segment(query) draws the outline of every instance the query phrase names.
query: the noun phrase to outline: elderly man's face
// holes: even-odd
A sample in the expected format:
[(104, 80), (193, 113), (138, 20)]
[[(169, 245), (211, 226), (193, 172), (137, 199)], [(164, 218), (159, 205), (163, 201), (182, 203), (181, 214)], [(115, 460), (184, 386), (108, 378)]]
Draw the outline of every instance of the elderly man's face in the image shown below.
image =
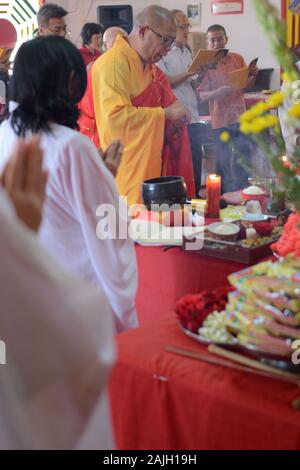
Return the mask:
[(228, 38), (227, 38), (222, 30), (218, 30), (216, 31), (212, 31), (207, 34), (207, 43), (208, 49), (212, 50), (216, 50), (223, 49), (225, 48), (228, 41)]
[(51, 18), (49, 21), (47, 26), (40, 26), (39, 31), (40, 36), (47, 36), (54, 35), (64, 37), (68, 34), (67, 26), (65, 20), (65, 18)]
[(184, 46), (187, 44), (188, 40), (188, 36), (190, 27), (187, 16), (182, 13), (177, 13), (176, 16), (176, 44)]
[(146, 62), (151, 63), (155, 63), (159, 61), (162, 57), (166, 56), (172, 47), (175, 41), (176, 37), (176, 28), (175, 24), (167, 22), (163, 22), (159, 25), (149, 26), (140, 26), (140, 37), (143, 42), (142, 46), (143, 52), (143, 58)]

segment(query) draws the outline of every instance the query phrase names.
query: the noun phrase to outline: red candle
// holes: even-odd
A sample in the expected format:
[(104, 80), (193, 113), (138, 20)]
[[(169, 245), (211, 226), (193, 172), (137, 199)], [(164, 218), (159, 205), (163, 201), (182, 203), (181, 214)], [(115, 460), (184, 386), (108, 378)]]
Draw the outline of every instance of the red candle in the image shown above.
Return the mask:
[(207, 217), (219, 217), (220, 204), (221, 184), (221, 177), (215, 174), (211, 174), (206, 177), (207, 200)]

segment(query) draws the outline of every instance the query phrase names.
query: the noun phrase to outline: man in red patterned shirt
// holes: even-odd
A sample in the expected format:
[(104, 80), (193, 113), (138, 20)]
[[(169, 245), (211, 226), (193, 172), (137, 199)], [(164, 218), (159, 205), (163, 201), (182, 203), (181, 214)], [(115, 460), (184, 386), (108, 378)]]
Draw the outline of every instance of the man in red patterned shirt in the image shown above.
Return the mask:
[[(247, 66), (242, 56), (236, 53), (229, 52), (225, 58), (220, 61), (215, 69), (208, 69), (205, 76), (198, 89), (200, 93), (200, 100), (209, 102), (209, 106), (217, 151), (217, 171), (222, 177), (222, 188), (223, 192), (234, 191), (247, 185), (247, 173), (238, 162), (239, 155), (233, 151), (230, 142), (227, 144), (219, 141), (220, 134), (224, 131), (230, 132), (231, 140), (240, 151), (241, 155), (249, 164), (250, 156), (250, 147), (247, 143), (244, 136), (239, 130), (239, 117), (246, 109), (243, 93), (243, 90), (237, 89), (230, 85), (228, 78), (228, 73), (242, 68)], [(208, 49), (217, 51), (226, 47), (228, 40), (226, 32), (223, 26), (219, 25), (211, 25), (207, 31), (207, 43)], [(258, 71), (255, 64), (249, 71), (247, 87), (253, 86)]]

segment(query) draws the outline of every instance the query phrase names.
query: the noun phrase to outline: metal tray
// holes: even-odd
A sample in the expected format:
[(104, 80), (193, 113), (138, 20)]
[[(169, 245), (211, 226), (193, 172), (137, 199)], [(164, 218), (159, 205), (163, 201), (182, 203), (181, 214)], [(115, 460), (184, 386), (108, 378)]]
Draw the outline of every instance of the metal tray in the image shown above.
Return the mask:
[[(250, 357), (277, 368), (293, 372), (298, 376), (300, 373), (299, 366), (292, 364), (291, 360), (291, 356), (284, 356), (262, 350), (251, 344), (247, 345), (242, 344), (232, 335), (232, 342), (224, 343), (219, 343), (211, 340), (198, 334), (192, 332), (183, 327), (180, 323), (178, 323), (181, 330), (184, 334), (196, 341), (204, 345), (215, 344), (224, 348), (234, 351), (243, 353)], [(291, 351), (292, 356), (293, 351)]]

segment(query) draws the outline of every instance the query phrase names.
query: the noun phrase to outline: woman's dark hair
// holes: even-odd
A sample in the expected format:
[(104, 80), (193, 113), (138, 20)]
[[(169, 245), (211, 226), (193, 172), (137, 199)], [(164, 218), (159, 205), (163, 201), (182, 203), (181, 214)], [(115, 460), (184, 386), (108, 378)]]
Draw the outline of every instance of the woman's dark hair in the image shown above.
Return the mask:
[(103, 34), (104, 32), (103, 28), (98, 24), (96, 23), (86, 23), (83, 27), (81, 31), (81, 36), (83, 45), (89, 45), (91, 42), (92, 36), (95, 34)]
[(39, 37), (22, 44), (15, 58), (12, 78), (9, 85), (9, 99), (18, 103), (18, 108), (11, 113), (11, 124), (18, 136), (24, 136), (27, 131), (37, 132), (41, 130), (49, 132), (51, 121), (72, 128), (77, 128), (77, 122), (79, 115), (77, 104), (83, 97), (87, 84), (86, 70), (78, 49), (70, 42), (62, 37), (54, 36), (46, 37)]

